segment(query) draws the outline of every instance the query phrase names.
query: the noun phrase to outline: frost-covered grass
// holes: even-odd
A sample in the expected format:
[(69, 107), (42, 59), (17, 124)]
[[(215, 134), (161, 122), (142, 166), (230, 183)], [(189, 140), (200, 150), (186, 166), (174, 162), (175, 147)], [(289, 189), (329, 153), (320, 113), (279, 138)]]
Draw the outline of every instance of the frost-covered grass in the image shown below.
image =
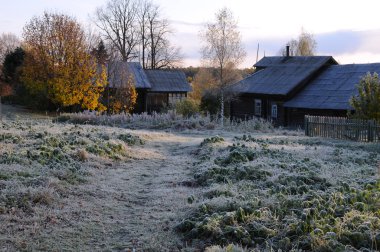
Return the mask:
[[(65, 124), (56, 124), (46, 119), (41, 120), (23, 119), (16, 118), (11, 120), (4, 120), (0, 125), (0, 222), (2, 227), (0, 231), (0, 251), (41, 250), (47, 250), (60, 247), (54, 243), (54, 237), (48, 238), (44, 237), (53, 227), (60, 225), (63, 229), (67, 226), (78, 225), (82, 209), (76, 204), (89, 195), (80, 187), (90, 182), (95, 170), (104, 169), (115, 163), (129, 160), (131, 146), (145, 143), (139, 137), (130, 133), (123, 129)], [(68, 235), (75, 229), (71, 229), (62, 235)], [(90, 192), (94, 195), (98, 192)], [(79, 199), (76, 195), (82, 195)]]
[(193, 165), (194, 183), (202, 188), (203, 193), (199, 195), (189, 195), (188, 203), (194, 205), (198, 208), (177, 226), (177, 230), (183, 234), (184, 240), (201, 248), (208, 247), (208, 251), (245, 251), (245, 248), (257, 251), (295, 250), (318, 251), (344, 251), (350, 248), (376, 250), (380, 250), (380, 145), (369, 144), (274, 134), (258, 134), (254, 135), (240, 135), (230, 140), (218, 137), (207, 138), (202, 142), (194, 156), (196, 160)]
[[(304, 137), (301, 132), (272, 129), (270, 124), (255, 120), (237, 125), (227, 122), (224, 131), (210, 120), (212, 130), (207, 132), (207, 127), (174, 127), (180, 123), (185, 125), (192, 120), (201, 125), (197, 119), (174, 118), (172, 122), (169, 115), (141, 115), (130, 121), (90, 115), (89, 119), (80, 114), (78, 120), (67, 123), (53, 122), (47, 117), (30, 119), (27, 112), (21, 116), (10, 114), (0, 126), (0, 224), (0, 251), (47, 251), (52, 250), (115, 251), (136, 248), (142, 251), (199, 251), (207, 248), (207, 251), (283, 251), (296, 250), (341, 251), (359, 249), (379, 250), (380, 238), (379, 145)], [(138, 127), (151, 129), (163, 124), (157, 129), (179, 129), (168, 132), (148, 130), (140, 131), (125, 129)], [(240, 133), (253, 131), (251, 135)]]
[[(161, 113), (163, 114), (155, 113), (149, 114), (145, 113), (139, 114), (122, 114), (108, 115), (104, 114), (100, 115), (94, 112), (87, 112), (67, 114), (63, 114), (56, 120), (63, 122), (82, 124), (105, 125), (136, 129), (162, 129), (185, 130), (207, 130), (220, 129), (220, 122), (217, 120), (212, 120), (211, 117), (199, 115), (188, 117), (184, 117), (174, 111), (170, 111), (167, 113)], [(247, 132), (260, 131), (273, 131), (274, 129), (271, 123), (261, 119), (257, 118), (245, 121), (235, 121), (225, 120), (223, 130)]]

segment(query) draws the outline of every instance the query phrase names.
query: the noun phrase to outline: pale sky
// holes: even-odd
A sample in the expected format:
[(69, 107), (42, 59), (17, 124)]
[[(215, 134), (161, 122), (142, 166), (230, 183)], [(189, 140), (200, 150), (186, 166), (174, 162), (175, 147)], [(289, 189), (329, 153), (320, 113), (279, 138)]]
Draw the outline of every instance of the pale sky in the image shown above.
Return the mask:
[[(180, 46), (184, 55), (184, 66), (196, 66), (200, 64), (200, 54), (201, 42), (198, 35), (204, 23), (213, 21), (216, 12), (223, 7), (230, 8), (239, 22), (239, 26), (247, 56), (241, 67), (250, 67), (256, 62), (256, 56), (257, 44), (260, 43), (259, 57), (275, 55), (286, 42), (292, 38), (296, 38), (302, 28), (314, 34), (317, 42), (317, 55), (332, 55), (340, 64), (380, 62), (380, 23), (379, 19), (380, 7), (380, 1), (376, 0), (347, 1), (331, 0), (263, 0), (154, 0), (161, 8), (164, 16), (171, 21), (174, 32), (172, 39), (173, 44)], [(107, 0), (0, 0), (0, 33), (11, 32), (21, 36), (23, 27), (33, 16), (42, 14), (44, 10), (60, 12), (76, 17), (85, 26), (91, 23), (89, 16), (93, 14), (96, 8), (105, 4)]]

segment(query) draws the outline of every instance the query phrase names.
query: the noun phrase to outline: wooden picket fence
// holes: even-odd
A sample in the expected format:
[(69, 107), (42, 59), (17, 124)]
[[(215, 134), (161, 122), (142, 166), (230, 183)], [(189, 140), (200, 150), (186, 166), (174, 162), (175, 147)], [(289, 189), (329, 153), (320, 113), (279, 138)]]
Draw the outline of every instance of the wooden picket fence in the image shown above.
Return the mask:
[(373, 120), (366, 120), (350, 119), (342, 117), (334, 117), (312, 116), (307, 115), (305, 118), (305, 135), (313, 137), (315, 136), (338, 139), (342, 139), (358, 141), (365, 142), (380, 142), (380, 125)]

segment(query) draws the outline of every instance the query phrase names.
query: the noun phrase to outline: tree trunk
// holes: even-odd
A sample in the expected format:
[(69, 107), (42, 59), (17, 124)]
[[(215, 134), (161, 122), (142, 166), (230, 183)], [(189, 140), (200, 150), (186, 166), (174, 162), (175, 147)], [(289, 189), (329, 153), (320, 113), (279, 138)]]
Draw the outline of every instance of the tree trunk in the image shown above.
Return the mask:
[(224, 125), (224, 93), (222, 90), (221, 95), (221, 100), (220, 98), (221, 105), (220, 103), (221, 107), (221, 113), (219, 114), (221, 114), (220, 118), (221, 116), (221, 126), (223, 129)]
[(145, 44), (145, 24), (142, 24), (142, 39), (141, 37), (142, 41), (142, 65), (143, 69), (146, 69), (145, 60), (145, 49), (146, 51)]
[(220, 98), (221, 104), (220, 103), (221, 113), (221, 126), (223, 129), (224, 125), (224, 83), (223, 72), (223, 68), (224, 68), (222, 63), (220, 63), (220, 82), (221, 100)]
[(2, 122), (2, 108), (1, 95), (0, 96), (0, 122)]

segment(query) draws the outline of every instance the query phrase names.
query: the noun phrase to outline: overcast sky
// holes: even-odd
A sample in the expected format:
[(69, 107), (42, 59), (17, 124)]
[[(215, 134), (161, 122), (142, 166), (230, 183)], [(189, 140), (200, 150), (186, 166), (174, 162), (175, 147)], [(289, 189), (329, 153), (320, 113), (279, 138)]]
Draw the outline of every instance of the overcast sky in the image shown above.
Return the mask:
[[(276, 55), (282, 45), (292, 38), (296, 38), (300, 32), (302, 28), (314, 34), (317, 42), (317, 55), (331, 55), (341, 63), (357, 63), (380, 62), (380, 23), (379, 19), (380, 1), (376, 0), (347, 1), (331, 0), (263, 0), (154, 0), (161, 8), (163, 13), (170, 21), (175, 32), (172, 38), (173, 43), (181, 47), (184, 55), (184, 66), (195, 66), (200, 64), (200, 56), (199, 52), (201, 45), (198, 35), (204, 24), (213, 20), (216, 12), (225, 6), (231, 9), (234, 15), (238, 19), (244, 45), (247, 52), (247, 58), (242, 67), (247, 67), (255, 64), (257, 44), (260, 43), (260, 57), (267, 56)], [(11, 32), (21, 36), (23, 25), (34, 16), (42, 14), (44, 10), (61, 12), (74, 16), (85, 25), (91, 24), (90, 17), (94, 12), (96, 8), (105, 4), (106, 0), (0, 0), (0, 33)]]

